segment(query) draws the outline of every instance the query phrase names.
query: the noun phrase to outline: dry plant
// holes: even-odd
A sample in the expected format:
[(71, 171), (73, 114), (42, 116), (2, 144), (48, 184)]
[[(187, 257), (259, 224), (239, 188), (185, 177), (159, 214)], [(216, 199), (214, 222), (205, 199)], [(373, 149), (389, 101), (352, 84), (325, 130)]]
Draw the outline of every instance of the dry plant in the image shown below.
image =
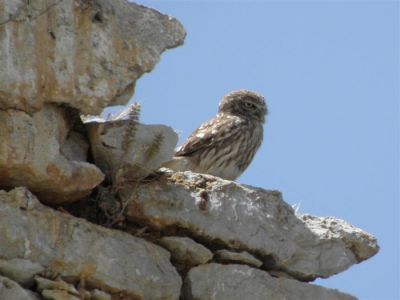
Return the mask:
[[(118, 195), (119, 193), (128, 186), (132, 194), (134, 193), (145, 178), (145, 176), (138, 178), (137, 174), (134, 173), (144, 169), (146, 175), (155, 171), (153, 170), (149, 170), (146, 166), (137, 163), (129, 164), (129, 151), (135, 142), (136, 134), (139, 126), (139, 122), (141, 111), (141, 106), (139, 103), (135, 103), (130, 106), (127, 115), (127, 121), (128, 123), (123, 134), (121, 146), (121, 156), (116, 168), (112, 171), (110, 192), (109, 196), (120, 202), (118, 213), (114, 211), (111, 215), (106, 210), (105, 212), (110, 218), (107, 226), (113, 226), (118, 223), (121, 223), (124, 219), (124, 213), (130, 201), (134, 197), (127, 197), (128, 200), (122, 201)], [(165, 137), (162, 133), (157, 133), (148, 147), (143, 146), (144, 156), (144, 165), (150, 161), (159, 153)], [(106, 201), (104, 198), (102, 202)]]

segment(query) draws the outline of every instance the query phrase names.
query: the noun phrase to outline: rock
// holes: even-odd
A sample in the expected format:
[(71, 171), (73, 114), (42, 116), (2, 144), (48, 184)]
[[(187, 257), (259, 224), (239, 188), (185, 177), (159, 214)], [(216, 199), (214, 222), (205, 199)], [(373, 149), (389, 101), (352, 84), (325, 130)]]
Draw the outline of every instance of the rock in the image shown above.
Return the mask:
[(162, 237), (159, 242), (164, 247), (171, 252), (172, 257), (173, 261), (179, 264), (191, 267), (201, 264), (204, 264), (211, 260), (213, 256), (212, 252), (201, 244), (197, 243), (191, 239), (186, 237)]
[(186, 278), (184, 284), (183, 292), (185, 300), (208, 300), (212, 299), (225, 300), (236, 300), (249, 299), (253, 300), (276, 299), (305, 300), (303, 299), (324, 300), (355, 300), (356, 298), (350, 295), (342, 293), (336, 290), (324, 288), (316, 285), (300, 282), (295, 280), (271, 277), (268, 273), (243, 265), (223, 265), (212, 263), (213, 264), (202, 265), (191, 269)]
[(37, 289), (45, 299), (52, 300), (80, 300), (80, 295), (79, 293), (72, 284), (69, 284), (59, 278), (56, 280), (50, 280), (46, 278), (39, 276), (35, 276), (35, 280), (37, 284)]
[(11, 187), (22, 186), (27, 187), (40, 197), (43, 202), (54, 204), (75, 201), (90, 193), (92, 189), (102, 181), (104, 177), (102, 173), (95, 165), (82, 161), (81, 155), (77, 155), (79, 160), (70, 160), (60, 152), (70, 130), (71, 111), (55, 105), (45, 105), (42, 109), (31, 115), (19, 110), (0, 111), (0, 187)]
[(108, 294), (100, 290), (94, 289), (96, 290), (91, 291), (90, 294), (90, 300), (112, 300), (111, 295)]
[(295, 278), (286, 273), (282, 271), (276, 270), (269, 270), (268, 272), (271, 276), (280, 278), (295, 279)]
[[(136, 123), (134, 130), (131, 129), (131, 121), (127, 119), (127, 115), (123, 113), (120, 117), (107, 121), (98, 118), (94, 121), (89, 121), (85, 123), (87, 129), (93, 155), (96, 165), (100, 167), (103, 172), (107, 174), (114, 174), (118, 170), (124, 170), (130, 180), (141, 179), (158, 169), (164, 162), (169, 160), (173, 157), (178, 139), (177, 134), (170, 127), (163, 125), (145, 125)], [(123, 147), (127, 131), (132, 133), (131, 137), (132, 141), (124, 154)], [(158, 146), (154, 146), (158, 139)], [(114, 183), (117, 179), (113, 175)], [(150, 151), (155, 147), (156, 151)]]
[(44, 270), (43, 266), (38, 263), (30, 261), (25, 259), (16, 258), (8, 260), (0, 259), (0, 274), (9, 278), (15, 281), (22, 286), (28, 288), (32, 287), (34, 283), (34, 276)]
[(70, 160), (79, 161), (87, 161), (88, 152), (89, 148), (89, 144), (85, 137), (80, 133), (73, 131), (71, 131), (68, 135), (64, 143), (61, 148), (61, 152), (63, 156)]
[(67, 292), (63, 290), (44, 290), (42, 293), (43, 298), (46, 300), (80, 300), (80, 298), (76, 296), (72, 295)]
[(307, 281), (320, 277), (325, 278), (345, 270), (352, 265), (367, 259), (377, 253), (379, 247), (375, 238), (371, 235), (341, 220), (332, 218), (319, 218), (296, 215), (292, 207), (284, 202), (280, 193), (238, 184), (208, 175), (165, 171), (164, 175), (156, 180), (137, 186), (133, 193), (129, 188), (121, 192), (121, 196), (128, 204), (126, 218), (158, 230), (169, 228), (182, 228), (198, 239), (210, 243), (217, 242), (225, 248), (241, 251), (247, 251), (263, 261), (263, 269), (283, 271), (300, 280)]
[[(111, 294), (122, 292), (128, 297), (139, 299), (179, 299), (181, 284), (181, 279), (169, 260), (171, 255), (165, 249), (139, 238), (134, 237), (126, 233), (101, 227), (88, 222), (54, 210), (39, 203), (37, 199), (24, 188), (18, 188), (8, 192), (0, 191), (0, 252), (3, 260), (21, 258), (38, 263), (47, 269), (51, 269), (62, 277), (78, 283), (83, 277), (87, 285)], [(0, 298), (1, 299), (21, 299), (19, 298)]]
[(43, 292), (45, 290), (61, 290), (73, 295), (79, 295), (79, 293), (75, 288), (73, 285), (69, 284), (64, 281), (60, 279), (56, 280), (50, 280), (46, 278), (44, 278), (40, 276), (35, 276), (35, 280), (37, 284), (37, 289), (39, 292)]
[(11, 299), (26, 300), (39, 300), (39, 299), (35, 294), (30, 292), (29, 290), (25, 290), (14, 281), (2, 276), (0, 276), (0, 299), (9, 300), (7, 299), (13, 300)]
[(66, 104), (88, 114), (98, 114), (107, 105), (126, 104), (133, 94), (135, 82), (143, 73), (151, 71), (160, 58), (160, 54), (167, 49), (173, 48), (183, 44), (185, 32), (181, 24), (176, 20), (151, 9), (123, 0), (98, 0), (94, 1), (84, 0), (37, 0), (32, 2), (21, 0), (0, 0), (0, 76), (0, 109), (12, 108), (29, 112), (35, 111), (43, 107), (44, 103)]
[(214, 253), (214, 257), (217, 262), (226, 263), (246, 264), (250, 266), (253, 266), (258, 268), (262, 266), (262, 261), (259, 260), (252, 255), (245, 251), (239, 252), (234, 252), (223, 249), (224, 250), (218, 250)]
[(24, 290), (30, 295), (28, 296), (32, 297), (27, 299), (42, 300), (41, 296), (37, 293), (30, 290)]

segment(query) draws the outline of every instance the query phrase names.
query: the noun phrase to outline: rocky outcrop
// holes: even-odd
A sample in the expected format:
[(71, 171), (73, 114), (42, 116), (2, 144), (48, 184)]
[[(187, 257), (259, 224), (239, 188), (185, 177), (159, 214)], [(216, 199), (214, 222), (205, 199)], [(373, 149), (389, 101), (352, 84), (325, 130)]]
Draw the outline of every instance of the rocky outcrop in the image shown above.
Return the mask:
[(166, 171), (164, 178), (138, 187), (135, 191), (126, 190), (123, 194), (129, 204), (126, 213), (127, 217), (133, 220), (139, 220), (157, 230), (174, 227), (184, 229), (197, 239), (207, 244), (216, 244), (225, 248), (250, 252), (261, 260), (265, 269), (283, 271), (293, 277), (303, 281), (309, 281), (319, 277), (325, 278), (345, 270), (352, 265), (360, 262), (374, 255), (379, 249), (375, 238), (343, 221), (335, 218), (320, 218), (303, 215), (296, 215), (292, 207), (284, 202), (280, 193), (242, 185), (207, 175), (200, 175), (189, 172), (177, 173)]
[[(0, 0), (0, 88), (0, 187), (7, 188), (25, 186), (38, 195), (41, 201), (51, 204), (57, 204), (76, 201), (89, 194), (105, 177), (95, 165), (87, 163), (88, 145), (84, 130), (75, 130), (80, 114), (98, 114), (105, 106), (127, 103), (134, 91), (135, 82), (143, 73), (151, 71), (163, 51), (183, 44), (185, 32), (179, 21), (151, 9), (123, 0), (64, 0), (40, 0), (36, 1), (10, 0)], [(161, 128), (171, 134), (166, 128)]]
[(173, 156), (178, 137), (171, 128), (163, 125), (143, 125), (138, 122), (139, 110), (137, 106), (130, 107), (120, 115), (106, 120), (89, 119), (81, 114), (97, 114), (108, 105), (125, 104), (132, 95), (136, 80), (145, 72), (151, 71), (163, 51), (181, 45), (186, 33), (178, 21), (151, 9), (122, 0), (0, 0), (0, 145), (0, 299), (59, 300), (176, 299), (292, 299), (351, 300), (352, 296), (304, 282), (331, 276), (373, 256), (379, 248), (373, 236), (339, 219), (298, 214), (284, 202), (280, 193), (243, 185), (211, 176), (158, 168)]
[(143, 73), (151, 71), (159, 59), (161, 52), (182, 45), (186, 33), (178, 21), (151, 9), (123, 0), (63, 0), (40, 0), (36, 1), (10, 0), (0, 0), (0, 74), (0, 109), (7, 109), (11, 108), (31, 112), (41, 109), (45, 103), (66, 104), (88, 114), (98, 114), (107, 105), (125, 104), (133, 94), (135, 82)]
[[(104, 177), (102, 172), (94, 165), (86, 162), (88, 145), (87, 141), (78, 133), (71, 130), (71, 117), (75, 112), (53, 105), (46, 105), (41, 109), (31, 115), (25, 112), (13, 109), (0, 111), (0, 186), (6, 187), (25, 186), (37, 194), (43, 202), (55, 204), (79, 199), (90, 193), (92, 189), (100, 183)], [(76, 135), (75, 140), (67, 138), (72, 135)], [(62, 153), (64, 148), (66, 154)], [(79, 145), (80, 140), (83, 145)]]
[(185, 281), (183, 291), (184, 299), (209, 300), (209, 299), (228, 300), (232, 300), (249, 299), (253, 300), (276, 299), (305, 300), (303, 299), (343, 300), (356, 300), (353, 296), (334, 290), (289, 279), (271, 277), (268, 273), (242, 265), (233, 265), (207, 264), (192, 269), (189, 273)]
[[(164, 247), (167, 251), (153, 243), (120, 231), (108, 229), (44, 206), (26, 188), (18, 188), (8, 192), (0, 191), (0, 275), (4, 276), (0, 293), (16, 299), (55, 299), (180, 299), (259, 299), (299, 299), (348, 300), (356, 298), (340, 292), (292, 279), (287, 279), (288, 274), (297, 275), (290, 271), (290, 259), (287, 269), (277, 269), (266, 261), (261, 251), (253, 251), (253, 255), (243, 251), (236, 252), (222, 248), (238, 249), (250, 241), (244, 240), (229, 244), (220, 237), (215, 239), (218, 229), (211, 226), (203, 229), (203, 236), (196, 234), (199, 243), (187, 237), (171, 236), (149, 238)], [(235, 196), (242, 189), (253, 191), (247, 199), (241, 195), (242, 207), (237, 203), (232, 193), (229, 198), (220, 197), (221, 201), (231, 201), (237, 212), (236, 223), (230, 229), (233, 233), (245, 225), (238, 220), (244, 216), (244, 207), (253, 212), (253, 217), (259, 222), (261, 213), (267, 213), (258, 207), (260, 215), (255, 214), (257, 210), (251, 207), (256, 203), (268, 202), (272, 205), (279, 203), (261, 196), (266, 191), (236, 185)], [(339, 236), (330, 236), (325, 233), (340, 229), (332, 218), (325, 219), (317, 218), (318, 222), (309, 224), (319, 235), (321, 229), (314, 224), (324, 223), (324, 236), (319, 236), (329, 247), (319, 250), (319, 255), (328, 261), (318, 261), (322, 264), (342, 258), (328, 249), (340, 247), (335, 244), (349, 235), (343, 228)], [(194, 180), (205, 176), (185, 173), (186, 178), (175, 186), (174, 206), (164, 203), (163, 210), (168, 214), (176, 214), (177, 207), (192, 215), (191, 227), (195, 225), (194, 220), (201, 219), (196, 213), (198, 208), (188, 208), (181, 204), (190, 201), (179, 193), (179, 188), (183, 183), (188, 191), (194, 188)], [(213, 186), (229, 196), (232, 183), (206, 175), (209, 196), (207, 210), (201, 209), (207, 218), (212, 216), (217, 205), (226, 210), (222, 202), (217, 202), (212, 193)], [(373, 238), (355, 228), (352, 235), (365, 235), (357, 243), (347, 239), (347, 245), (352, 244), (357, 257), (370, 255), (378, 250)], [(142, 191), (143, 186), (158, 184), (171, 185), (170, 179), (158, 177), (140, 187), (138, 191)], [(281, 210), (280, 214), (268, 216), (273, 220), (284, 214), (286, 224), (297, 223), (289, 218), (297, 218)], [(284, 238), (276, 232), (276, 236), (268, 239), (269, 244), (277, 243)], [(300, 232), (294, 227), (295, 232), (303, 237), (305, 252), (307, 248), (306, 232)], [(274, 230), (273, 224), (260, 222), (269, 230)], [(174, 232), (191, 236), (193, 232), (176, 230)], [(300, 223), (314, 218), (299, 216)], [(296, 256), (306, 261), (306, 255), (301, 253)], [(270, 212), (279, 212), (264, 203)], [(152, 190), (163, 194), (165, 190), (158, 188)], [(134, 218), (138, 225), (145, 219)], [(172, 229), (168, 224), (161, 232)], [(136, 203), (136, 209), (147, 211)], [(224, 264), (212, 263), (210, 259)], [(143, 230), (136, 235), (145, 235)], [(214, 223), (215, 227), (219, 227), (221, 223)], [(155, 198), (162, 197), (156, 192)], [(189, 225), (184, 230), (192, 230)], [(172, 174), (167, 170), (166, 177)], [(366, 243), (365, 236), (371, 241)]]
[[(43, 206), (30, 192), (23, 188), (19, 188), (8, 192), (0, 191), (0, 257), (4, 260), (23, 259), (30, 262), (26, 266), (39, 265), (44, 269), (56, 274), (72, 283), (85, 282), (86, 287), (99, 289), (111, 294), (123, 293), (136, 299), (179, 299), (181, 279), (175, 269), (170, 262), (170, 254), (161, 247), (123, 232), (107, 229)], [(12, 265), (9, 263), (8, 272), (4, 272), (4, 268), (0, 268), (3, 275), (10, 274)], [(25, 276), (20, 283), (24, 284), (30, 279)], [(31, 276), (36, 276), (35, 272), (30, 272)], [(19, 276), (14, 276), (14, 280), (18, 280)]]

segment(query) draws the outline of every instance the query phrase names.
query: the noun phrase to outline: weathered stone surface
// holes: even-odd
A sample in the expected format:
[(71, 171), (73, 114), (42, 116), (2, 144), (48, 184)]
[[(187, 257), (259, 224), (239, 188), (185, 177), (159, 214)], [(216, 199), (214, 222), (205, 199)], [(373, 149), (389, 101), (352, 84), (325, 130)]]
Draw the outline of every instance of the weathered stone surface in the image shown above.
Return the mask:
[(63, 0), (38, 0), (34, 1), (16, 0), (0, 0), (0, 67), (0, 109), (13, 108), (30, 112), (40, 109), (46, 102), (67, 104), (89, 114), (97, 114), (107, 105), (125, 104), (133, 94), (135, 82), (143, 73), (151, 71), (159, 59), (161, 52), (182, 45), (186, 33), (178, 21), (151, 9), (123, 0)]
[(96, 289), (90, 292), (90, 299), (93, 300), (111, 300), (111, 296), (108, 294), (102, 291)]
[(15, 281), (22, 286), (28, 288), (34, 285), (34, 276), (44, 270), (43, 266), (39, 263), (24, 259), (16, 258), (14, 259), (5, 260), (0, 258), (0, 274), (11, 279)]
[(219, 250), (214, 253), (214, 258), (217, 262), (228, 263), (245, 264), (256, 267), (258, 268), (262, 266), (263, 263), (252, 255), (245, 251), (239, 252), (235, 252), (226, 250), (222, 249), (224, 250)]
[(19, 188), (8, 192), (0, 191), (0, 254), (2, 259), (7, 260), (18, 258), (23, 258), (40, 264), (46, 268), (54, 271), (64, 278), (78, 282), (83, 276), (87, 285), (111, 293), (118, 293), (123, 291), (126, 295), (138, 299), (179, 299), (181, 284), (181, 279), (169, 261), (170, 257), (169, 252), (159, 246), (150, 243), (144, 240), (119, 231), (107, 229), (46, 207), (39, 203), (37, 199), (24, 188)]
[(200, 264), (204, 264), (211, 260), (213, 256), (212, 252), (201, 244), (197, 243), (191, 239), (186, 237), (164, 237), (160, 239), (160, 244), (171, 252), (172, 258), (175, 262), (189, 266), (195, 266)]
[[(51, 280), (40, 276), (35, 276), (35, 280), (37, 284), (36, 287), (37, 291), (40, 292), (44, 299), (49, 300), (78, 300), (85, 297), (80, 297), (80, 293), (78, 291), (73, 285), (66, 282), (59, 278), (55, 280)], [(89, 293), (84, 293), (87, 294)]]
[[(50, 280), (46, 278), (39, 276), (35, 276), (36, 286), (36, 290), (41, 293), (44, 299), (55, 300), (77, 300), (81, 299), (94, 300), (110, 300), (112, 299), (111, 295), (103, 291), (96, 289), (89, 291), (85, 289), (85, 284), (81, 285), (79, 291), (71, 284), (67, 283), (59, 277), (55, 280)], [(122, 297), (117, 296), (118, 299)]]
[(35, 276), (35, 280), (37, 284), (37, 289), (39, 292), (43, 292), (45, 290), (58, 290), (65, 291), (70, 294), (74, 294), (77, 295), (79, 294), (75, 287), (71, 284), (69, 284), (60, 279), (56, 280), (50, 280), (46, 278), (44, 278), (40, 276)]
[(44, 290), (42, 293), (43, 298), (46, 300), (80, 300), (80, 298), (76, 296), (72, 295), (67, 292), (63, 290)]
[(283, 271), (300, 280), (312, 280), (318, 277), (325, 278), (337, 273), (376, 254), (379, 248), (376, 239), (371, 235), (341, 220), (332, 218), (319, 218), (296, 215), (292, 208), (283, 201), (280, 193), (242, 185), (207, 175), (200, 175), (189, 172), (179, 173), (167, 172), (155, 181), (137, 187), (133, 193), (128, 189), (121, 194), (129, 203), (126, 214), (129, 219), (146, 224), (158, 230), (170, 227), (183, 228), (197, 238), (205, 241), (222, 243), (225, 248), (248, 251), (263, 261), (263, 268)]
[(39, 300), (39, 298), (35, 296), (36, 295), (32, 293), (27, 290), (24, 289), (20, 286), (14, 281), (8, 278), (1, 276), (0, 277), (0, 299), (9, 300), (7, 299), (13, 300), (11, 299), (26, 300)]
[(301, 282), (295, 280), (271, 277), (268, 273), (243, 265), (223, 265), (211, 263), (213, 264), (202, 265), (191, 269), (186, 278), (184, 284), (184, 300), (238, 300), (249, 299), (254, 300), (277, 299), (304, 300), (304, 299), (321, 300), (355, 300), (356, 298), (350, 295), (342, 293), (336, 290), (323, 288), (319, 286)]
[(68, 135), (64, 143), (61, 148), (61, 152), (67, 159), (77, 161), (87, 161), (89, 146), (89, 144), (85, 137), (80, 133), (73, 131), (71, 131)]
[[(132, 132), (132, 141), (124, 154), (123, 145), (126, 132), (129, 128), (130, 121), (125, 111), (114, 119), (107, 121), (97, 118), (93, 121), (89, 121), (85, 122), (91, 146), (92, 152), (96, 165), (100, 167), (103, 172), (109, 174), (114, 174), (117, 169), (123, 169), (131, 180), (144, 178), (153, 171), (158, 169), (164, 162), (169, 160), (173, 157), (178, 139), (177, 134), (170, 127), (163, 125), (145, 125), (137, 123), (134, 132)], [(158, 136), (162, 136), (157, 151), (153, 151), (151, 155), (149, 151)]]
[(0, 111), (0, 187), (26, 186), (39, 196), (42, 201), (54, 204), (76, 200), (90, 193), (92, 189), (102, 181), (104, 176), (96, 166), (83, 161), (69, 159), (61, 153), (61, 149), (70, 131), (70, 110), (54, 105), (45, 105), (42, 109), (30, 115), (22, 111), (9, 109), (5, 111)]

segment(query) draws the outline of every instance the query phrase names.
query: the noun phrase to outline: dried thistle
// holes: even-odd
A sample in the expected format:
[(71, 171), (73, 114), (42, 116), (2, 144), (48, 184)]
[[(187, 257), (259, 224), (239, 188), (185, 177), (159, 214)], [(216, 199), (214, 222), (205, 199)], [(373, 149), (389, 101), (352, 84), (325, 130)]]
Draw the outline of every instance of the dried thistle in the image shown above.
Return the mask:
[(162, 133), (158, 133), (154, 138), (151, 144), (146, 151), (145, 156), (145, 161), (147, 162), (151, 160), (160, 150), (165, 137)]
[(136, 133), (139, 122), (139, 119), (141, 111), (141, 105), (138, 103), (134, 103), (134, 104), (130, 106), (128, 114), (128, 122), (122, 141), (122, 146), (123, 156), (125, 156), (129, 148), (132, 144), (135, 138)]

